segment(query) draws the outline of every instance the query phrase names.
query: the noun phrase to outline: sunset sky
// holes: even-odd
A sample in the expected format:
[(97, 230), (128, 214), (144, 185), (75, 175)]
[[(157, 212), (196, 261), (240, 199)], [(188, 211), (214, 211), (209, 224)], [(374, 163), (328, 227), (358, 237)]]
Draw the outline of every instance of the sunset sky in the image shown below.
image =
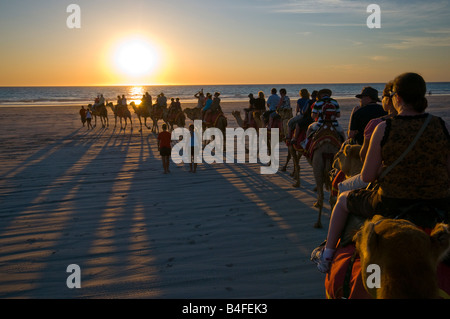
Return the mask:
[[(419, 72), (428, 81), (450, 81), (450, 8), (447, 1), (401, 1), (299, 0), (130, 0), (126, 1), (100, 0), (52, 0), (36, 1), (18, 0), (12, 1), (0, 0), (0, 38), (2, 42), (0, 53), (0, 86), (71, 86), (139, 84), (244, 84), (342, 83), (384, 82), (405, 71)], [(70, 14), (65, 11), (70, 3), (78, 4), (81, 9), (81, 29), (69, 29), (65, 23)], [(377, 3), (381, 9), (381, 29), (369, 29), (365, 23), (370, 14), (366, 10), (370, 3)], [(134, 57), (136, 51), (143, 53)]]

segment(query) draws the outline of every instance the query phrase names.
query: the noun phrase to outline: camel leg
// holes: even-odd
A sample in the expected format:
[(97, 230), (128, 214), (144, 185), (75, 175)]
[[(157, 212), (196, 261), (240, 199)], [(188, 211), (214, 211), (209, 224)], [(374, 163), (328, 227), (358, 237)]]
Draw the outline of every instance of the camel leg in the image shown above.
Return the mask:
[(314, 156), (313, 163), (314, 178), (315, 178), (317, 190), (317, 202), (313, 206), (319, 208), (318, 219), (314, 226), (314, 228), (322, 228), (321, 218), (323, 205), (324, 192), (323, 188), (324, 180), (324, 165), (321, 154), (316, 154), (320, 156)]
[(314, 225), (314, 228), (322, 228), (321, 218), (323, 206), (323, 200), (324, 194), (323, 189), (323, 185), (317, 185), (318, 191), (318, 199), (314, 206), (319, 208), (318, 216), (318, 220), (317, 221)]
[(318, 218), (317, 222), (314, 224), (314, 228), (322, 228), (323, 226), (321, 222), (322, 208), (321, 206), (319, 209)]
[(131, 116), (129, 117), (130, 121), (130, 129), (132, 132), (133, 129), (132, 120)]
[(297, 153), (294, 149), (293, 151), (293, 155), (294, 169), (294, 176), (295, 184), (292, 186), (297, 188), (300, 187), (300, 167), (299, 162), (301, 157), (301, 153)]
[(140, 116), (138, 116), (138, 119), (140, 124), (140, 128), (139, 132), (142, 132), (142, 121)]
[(280, 170), (280, 171), (285, 172), (287, 170), (287, 166), (290, 160), (291, 160), (291, 156), (290, 147), (289, 147), (287, 156), (285, 164)]

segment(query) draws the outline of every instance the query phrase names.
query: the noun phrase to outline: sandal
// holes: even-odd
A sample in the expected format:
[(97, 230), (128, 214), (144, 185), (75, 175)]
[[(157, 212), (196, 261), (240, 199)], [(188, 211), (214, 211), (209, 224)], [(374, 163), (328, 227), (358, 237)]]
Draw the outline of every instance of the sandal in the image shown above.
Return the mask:
[(326, 239), (321, 245), (314, 249), (312, 253), (311, 254), (311, 261), (315, 263), (317, 266), (318, 270), (322, 273), (327, 273), (329, 270), (332, 259), (328, 258), (325, 259), (323, 256), (323, 252), (325, 249)]

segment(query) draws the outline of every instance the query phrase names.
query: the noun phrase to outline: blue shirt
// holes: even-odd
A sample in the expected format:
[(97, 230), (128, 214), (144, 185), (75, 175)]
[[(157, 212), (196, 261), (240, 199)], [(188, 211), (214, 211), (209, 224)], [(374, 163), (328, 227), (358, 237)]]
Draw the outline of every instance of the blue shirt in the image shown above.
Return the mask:
[(280, 98), (281, 97), (276, 94), (273, 94), (268, 98), (267, 102), (267, 106), (268, 106), (270, 111), (276, 111), (277, 105), (279, 104)]
[(310, 105), (310, 101), (312, 100), (305, 98), (301, 98), (297, 100), (297, 113), (303, 115), (307, 109)]
[(203, 110), (204, 111), (208, 110), (211, 106), (213, 101), (212, 99), (207, 99), (204, 107)]

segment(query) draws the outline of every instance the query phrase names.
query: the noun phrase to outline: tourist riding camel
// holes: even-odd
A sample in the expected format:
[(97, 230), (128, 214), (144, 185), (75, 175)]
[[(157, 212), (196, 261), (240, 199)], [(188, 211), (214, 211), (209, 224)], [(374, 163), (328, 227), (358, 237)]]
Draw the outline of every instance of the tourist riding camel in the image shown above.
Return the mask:
[(426, 97), (426, 83), (420, 75), (415, 73), (404, 73), (395, 78), (391, 95), (394, 106), (398, 113), (395, 117), (382, 121), (374, 130), (361, 173), (362, 180), (368, 183), (377, 181), (377, 187), (344, 192), (340, 194), (332, 213), (326, 243), (313, 251), (311, 258), (322, 273), (329, 271), (338, 242), (350, 214), (368, 219), (377, 214), (390, 218), (403, 217), (426, 229), (432, 229), (438, 221), (449, 223), (450, 199), (450, 138), (448, 125), (439, 117), (424, 113), (428, 105)]

